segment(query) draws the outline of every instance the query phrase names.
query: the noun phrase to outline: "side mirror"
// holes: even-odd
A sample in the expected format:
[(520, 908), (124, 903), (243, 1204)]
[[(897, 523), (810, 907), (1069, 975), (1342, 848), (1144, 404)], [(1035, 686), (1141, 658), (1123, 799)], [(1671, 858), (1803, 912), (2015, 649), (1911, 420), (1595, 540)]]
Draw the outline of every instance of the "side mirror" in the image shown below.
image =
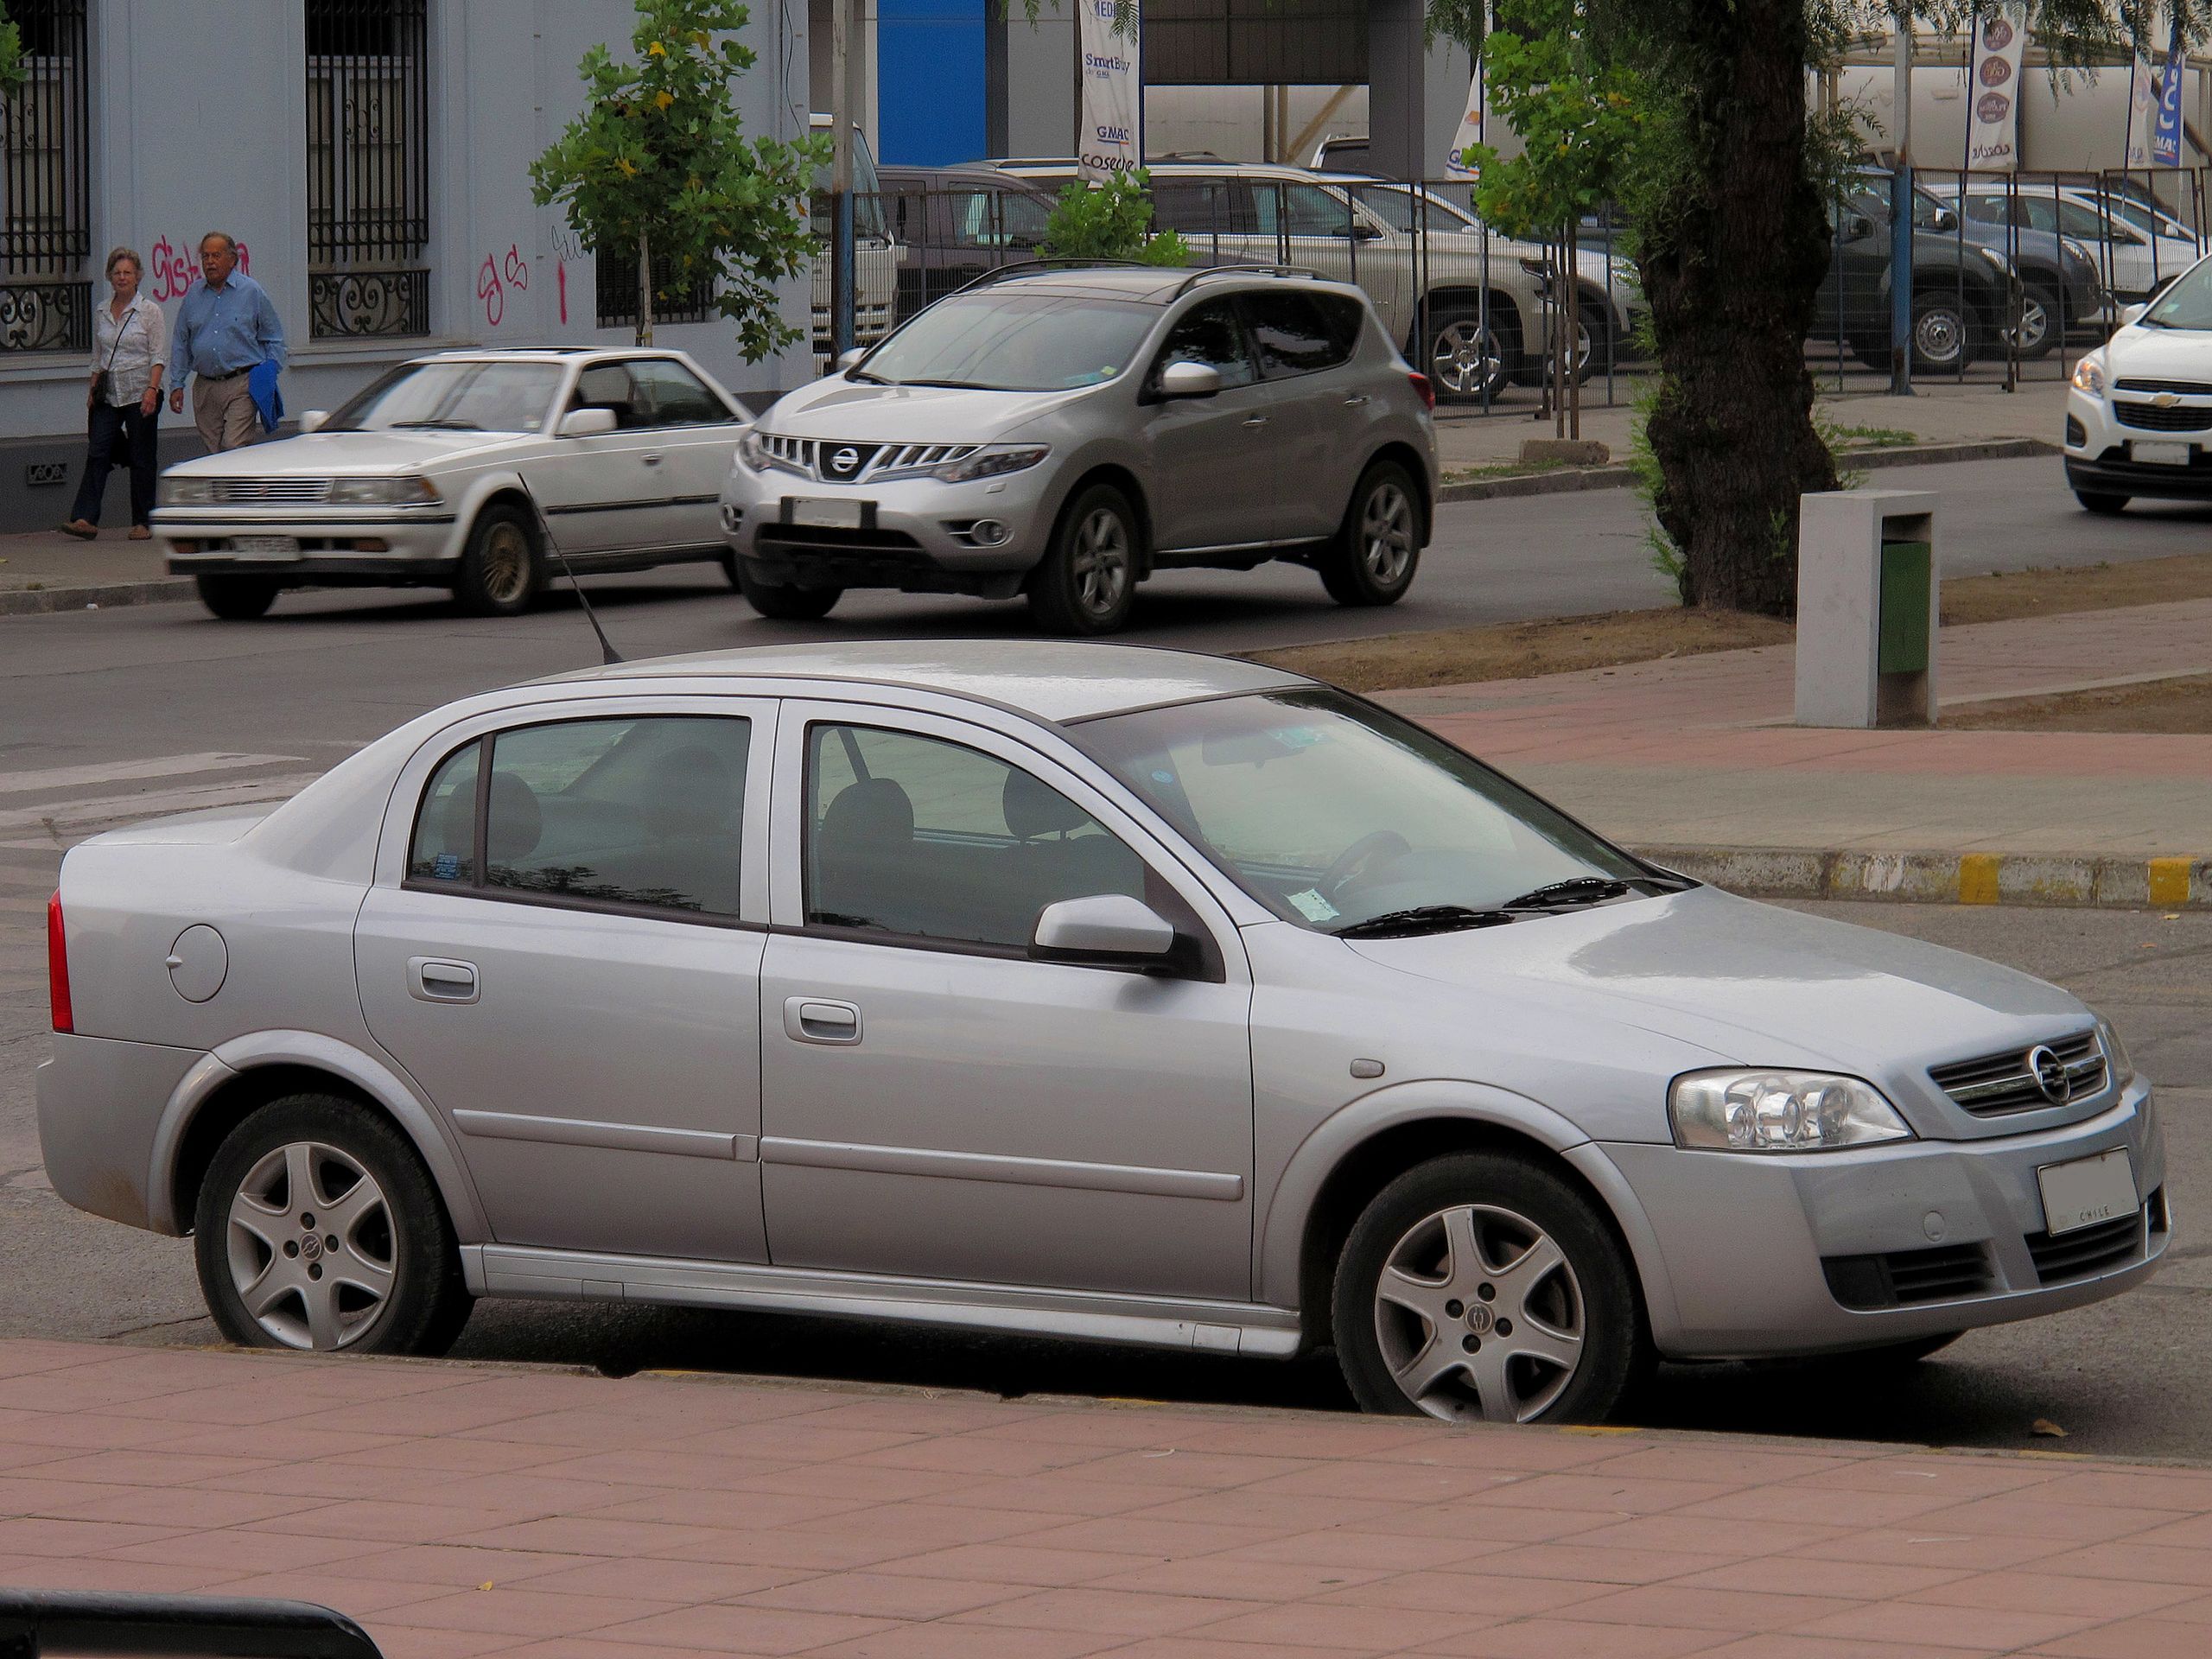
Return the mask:
[(569, 410), (562, 418), (556, 430), (558, 436), (564, 438), (580, 438), (613, 433), (617, 429), (618, 423), (613, 410), (601, 405)]
[(1382, 239), (1383, 233), (1381, 228), (1370, 223), (1361, 221), (1353, 223), (1351, 228), (1351, 239), (1363, 242)]
[(1170, 364), (1161, 372), (1159, 384), (1160, 397), (1166, 400), (1211, 397), (1222, 390), (1222, 379), (1218, 370), (1211, 365), (1194, 361), (1185, 360)]
[(1856, 242), (1872, 237), (1875, 226), (1867, 216), (1853, 214), (1846, 222), (1844, 231), (1844, 241), (1848, 242)]
[(849, 349), (836, 359), (835, 366), (836, 372), (842, 373), (856, 366), (867, 354), (867, 348), (856, 346)]
[(1178, 942), (1174, 928), (1142, 901), (1121, 894), (1102, 894), (1055, 902), (1042, 908), (1034, 928), (1030, 950), (1032, 959), (1076, 964), (1143, 969), (1164, 965)]
[(1931, 222), (1931, 228), (1940, 232), (1957, 232), (1960, 223), (1958, 213), (1951, 208), (1942, 207), (1937, 209)]
[(302, 435), (313, 433), (321, 428), (328, 418), (327, 411), (318, 410), (302, 411), (297, 421), (298, 430)]
[(2120, 327), (2133, 326), (2140, 321), (2149, 309), (2148, 302), (2139, 302), (2131, 304), (2122, 308), (2119, 315)]

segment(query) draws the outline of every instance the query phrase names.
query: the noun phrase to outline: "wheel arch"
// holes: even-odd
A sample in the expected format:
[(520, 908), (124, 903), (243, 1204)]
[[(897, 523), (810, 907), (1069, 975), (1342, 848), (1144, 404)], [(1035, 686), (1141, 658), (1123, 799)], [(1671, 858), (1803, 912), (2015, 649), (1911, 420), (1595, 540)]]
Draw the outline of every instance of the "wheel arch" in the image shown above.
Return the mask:
[(189, 1231), (201, 1184), (222, 1140), (258, 1108), (292, 1093), (321, 1092), (347, 1098), (391, 1122), (415, 1147), (446, 1207), (456, 1236), (465, 1245), (490, 1236), (481, 1205), (461, 1159), (438, 1116), (391, 1067), (356, 1047), (316, 1033), (281, 1031), (258, 1033), (223, 1045), (194, 1065), (173, 1091), (156, 1130), (147, 1188), (149, 1225), (175, 1237)]
[(1332, 1292), (1337, 1260), (1357, 1216), (1392, 1179), (1420, 1164), (1453, 1152), (1487, 1151), (1515, 1153), (1549, 1169), (1582, 1193), (1607, 1223), (1629, 1260), (1648, 1321), (1662, 1346), (1679, 1323), (1673, 1287), (1656, 1234), (1639, 1201), (1604, 1150), (1565, 1118), (1533, 1100), (1496, 1089), (1411, 1082), (1379, 1091), (1327, 1119), (1297, 1150), (1276, 1185), (1262, 1226), (1255, 1277), (1262, 1302), (1299, 1310), (1304, 1345), (1315, 1348), (1331, 1342)]
[[(1127, 496), (1137, 515), (1141, 544), (1141, 575), (1151, 574), (1156, 539), (1151, 505), (1135, 470), (1119, 460), (1094, 460), (1076, 472), (1053, 504), (1046, 535), (1056, 540), (1071, 504), (1086, 489), (1096, 484), (1109, 484)], [(1049, 540), (1039, 549), (1038, 564), (1041, 564), (1052, 544)]]
[(1420, 545), (1425, 549), (1430, 544), (1434, 526), (1436, 480), (1431, 473), (1427, 458), (1409, 442), (1394, 439), (1379, 446), (1362, 467), (1362, 474), (1378, 461), (1392, 461), (1403, 467), (1416, 482), (1420, 491)]

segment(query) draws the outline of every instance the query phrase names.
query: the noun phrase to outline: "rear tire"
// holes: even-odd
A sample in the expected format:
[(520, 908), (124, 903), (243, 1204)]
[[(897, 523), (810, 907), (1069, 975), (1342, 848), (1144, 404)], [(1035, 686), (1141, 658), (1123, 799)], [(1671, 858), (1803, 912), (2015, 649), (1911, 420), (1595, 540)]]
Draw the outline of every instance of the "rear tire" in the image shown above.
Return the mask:
[(2075, 489), (2074, 493), (2080, 505), (2087, 512), (2100, 516), (2117, 516), (2123, 512), (2132, 499), (2128, 495)]
[(1332, 1306), (1335, 1344), (1347, 1382), (1363, 1410), (1496, 1421), (1594, 1422), (1605, 1420), (1654, 1367), (1653, 1351), (1627, 1252), (1593, 1204), (1550, 1168), (1512, 1154), (1484, 1152), (1448, 1154), (1416, 1166), (1385, 1186), (1356, 1221), (1338, 1262)]
[(744, 574), (741, 565), (737, 565), (731, 576), (751, 607), (764, 619), (792, 621), (815, 621), (827, 615), (842, 596), (842, 588), (811, 588), (765, 583)]
[(1126, 625), (1134, 608), (1135, 591), (1141, 565), (1141, 533), (1137, 514), (1125, 494), (1112, 484), (1096, 483), (1084, 488), (1064, 509), (1046, 552), (1030, 576), (1027, 598), (1033, 618), (1048, 632), (1089, 637), (1116, 632)]
[(525, 612), (537, 600), (543, 582), (543, 558), (537, 544), (537, 529), (530, 516), (516, 506), (498, 503), (481, 512), (472, 528), (455, 582), (455, 598), (462, 608), (474, 616), (510, 617)]
[(261, 618), (270, 610), (279, 590), (279, 583), (267, 578), (227, 575), (202, 575), (194, 578), (198, 594), (207, 609), (215, 616), (225, 620), (245, 620)]
[(207, 1306), (226, 1337), (240, 1346), (416, 1355), (442, 1354), (458, 1335), (474, 1305), (462, 1277), (454, 1235), (437, 1190), (410, 1142), (391, 1122), (353, 1100), (305, 1092), (278, 1099), (252, 1113), (219, 1144), (201, 1187), (194, 1213), (194, 1254)]
[(1340, 605), (1359, 608), (1395, 604), (1408, 590), (1420, 562), (1421, 530), (1419, 492), (1404, 467), (1393, 461), (1376, 461), (1366, 469), (1355, 489), (1337, 535), (1319, 560), (1318, 568), (1326, 592)]

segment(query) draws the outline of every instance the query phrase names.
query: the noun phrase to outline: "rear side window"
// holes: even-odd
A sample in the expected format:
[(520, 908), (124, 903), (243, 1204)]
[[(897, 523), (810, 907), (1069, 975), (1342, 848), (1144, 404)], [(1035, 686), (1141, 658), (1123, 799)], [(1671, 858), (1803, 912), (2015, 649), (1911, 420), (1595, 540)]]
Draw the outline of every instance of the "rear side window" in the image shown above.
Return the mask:
[(1340, 365), (1349, 358), (1357, 332), (1347, 334), (1340, 313), (1332, 317), (1324, 308), (1323, 296), (1288, 289), (1255, 291), (1243, 296), (1243, 302), (1265, 375), (1274, 378), (1314, 372)]
[(480, 788), (480, 745), (472, 745), (440, 766), (418, 813), (408, 878), (416, 884), (537, 895), (545, 899), (721, 918), (738, 914), (744, 796), (750, 740), (748, 720), (718, 716), (657, 716), (559, 722), (502, 732), (490, 741), (491, 774)]
[(1255, 234), (1258, 229), (1256, 213), (1249, 185), (1238, 179), (1155, 179), (1152, 186), (1154, 230), (1174, 230), (1189, 240), (1220, 236)]

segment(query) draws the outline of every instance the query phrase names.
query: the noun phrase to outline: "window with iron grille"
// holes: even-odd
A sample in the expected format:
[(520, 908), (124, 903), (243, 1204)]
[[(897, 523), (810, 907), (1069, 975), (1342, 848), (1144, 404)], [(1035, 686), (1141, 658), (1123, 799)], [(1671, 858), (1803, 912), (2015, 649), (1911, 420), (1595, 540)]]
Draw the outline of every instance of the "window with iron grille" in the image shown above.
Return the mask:
[[(634, 327), (639, 318), (638, 259), (635, 249), (607, 248), (598, 249), (596, 258), (596, 301), (598, 325), (601, 327)], [(654, 259), (652, 275), (654, 289), (653, 315), (656, 324), (696, 323), (707, 321), (710, 310), (711, 283), (696, 283), (682, 291), (674, 287), (673, 273), (667, 260)]]
[(408, 336), (429, 334), (429, 272), (423, 262), (429, 238), (427, 0), (305, 0), (307, 60), (308, 213), (310, 331), (312, 336)]
[(92, 296), (85, 265), (91, 250), (86, 0), (11, 0), (7, 10), (22, 33), (24, 82), (0, 102), (0, 355), (36, 352), (89, 352), (91, 345)]

